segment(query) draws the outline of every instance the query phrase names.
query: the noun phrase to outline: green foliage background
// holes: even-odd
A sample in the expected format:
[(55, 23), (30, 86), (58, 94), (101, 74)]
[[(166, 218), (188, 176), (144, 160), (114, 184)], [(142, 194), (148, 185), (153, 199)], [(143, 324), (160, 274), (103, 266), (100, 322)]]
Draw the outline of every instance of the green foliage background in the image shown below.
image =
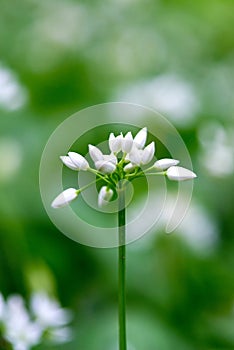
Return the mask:
[[(32, 291), (42, 288), (59, 297), (63, 305), (72, 308), (76, 315), (74, 323), (74, 341), (67, 345), (61, 345), (63, 349), (116, 350), (117, 326), (117, 292), (116, 249), (96, 249), (76, 244), (57, 231), (47, 216), (40, 198), (38, 179), (40, 158), (46, 141), (57, 125), (74, 112), (94, 104), (119, 100), (142, 103), (160, 110), (161, 97), (155, 100), (152, 94), (166, 79), (185, 82), (184, 89), (194, 97), (181, 107), (181, 115), (172, 110), (161, 110), (180, 132), (191, 154), (195, 171), (198, 175), (192, 201), (193, 213), (184, 229), (179, 228), (172, 236), (166, 236), (161, 227), (157, 234), (146, 237), (128, 246), (127, 287), (129, 350), (183, 350), (234, 349), (234, 217), (233, 212), (234, 172), (234, 101), (233, 97), (234, 83), (234, 8), (232, 0), (179, 1), (147, 0), (118, 0), (100, 1), (50, 0), (46, 1), (24, 0), (0, 0), (0, 237), (0, 290), (6, 296), (13, 293), (21, 293), (27, 299)], [(176, 84), (167, 100), (179, 99)], [(6, 70), (10, 75), (10, 83), (2, 83)]]

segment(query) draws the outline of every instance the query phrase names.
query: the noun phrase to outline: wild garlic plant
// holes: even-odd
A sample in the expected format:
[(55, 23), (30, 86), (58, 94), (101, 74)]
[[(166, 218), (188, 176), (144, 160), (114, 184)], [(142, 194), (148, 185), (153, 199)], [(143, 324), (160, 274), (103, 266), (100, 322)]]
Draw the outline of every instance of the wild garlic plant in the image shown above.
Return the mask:
[(125, 246), (126, 242), (125, 211), (125, 191), (128, 183), (137, 178), (147, 176), (166, 176), (169, 180), (180, 181), (194, 179), (197, 175), (189, 169), (178, 166), (179, 160), (167, 158), (158, 160), (151, 164), (155, 154), (155, 143), (151, 142), (146, 147), (147, 133), (147, 128), (143, 127), (134, 137), (130, 131), (125, 134), (121, 133), (116, 136), (111, 132), (109, 136), (109, 144), (110, 154), (104, 154), (100, 149), (93, 145), (89, 144), (89, 154), (95, 166), (91, 167), (85, 157), (75, 152), (68, 152), (68, 155), (60, 157), (61, 161), (69, 168), (76, 171), (83, 171), (90, 172), (96, 175), (95, 181), (80, 188), (67, 188), (55, 198), (51, 204), (53, 208), (57, 208), (64, 207), (77, 198), (80, 193), (98, 181), (102, 181), (102, 185), (99, 191), (98, 198), (98, 203), (99, 207), (106, 205), (116, 197), (118, 200), (118, 224), (119, 254), (118, 274), (119, 282), (118, 297), (119, 295), (119, 350), (127, 350), (125, 293), (126, 265)]

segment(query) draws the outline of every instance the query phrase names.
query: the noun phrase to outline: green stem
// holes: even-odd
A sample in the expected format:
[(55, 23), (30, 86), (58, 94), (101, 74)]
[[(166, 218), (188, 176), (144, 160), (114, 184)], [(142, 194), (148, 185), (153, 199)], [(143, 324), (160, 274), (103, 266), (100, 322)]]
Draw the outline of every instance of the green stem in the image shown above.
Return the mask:
[(125, 233), (126, 235), (125, 228), (125, 194), (123, 186), (122, 187), (122, 183), (119, 188), (119, 202), (118, 221), (119, 249), (118, 247), (119, 253), (118, 269), (119, 285), (118, 297), (119, 307), (119, 350), (127, 350), (126, 337), (126, 259), (125, 252), (126, 248), (125, 247), (126, 240)]
[(104, 181), (110, 184), (112, 184), (106, 177), (101, 174), (100, 173), (100, 172), (92, 168), (88, 168), (87, 170), (92, 173), (94, 174)]
[(91, 186), (92, 185), (96, 183), (101, 180), (103, 179), (100, 178), (98, 179), (96, 179), (90, 183), (84, 186), (77, 190), (77, 193), (79, 193), (85, 190)]

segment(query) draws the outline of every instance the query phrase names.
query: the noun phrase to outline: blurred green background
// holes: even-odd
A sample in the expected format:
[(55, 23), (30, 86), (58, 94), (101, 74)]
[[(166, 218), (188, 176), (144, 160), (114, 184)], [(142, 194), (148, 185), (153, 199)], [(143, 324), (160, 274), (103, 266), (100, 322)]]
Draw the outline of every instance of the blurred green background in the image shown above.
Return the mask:
[[(233, 0), (178, 1), (136, 0), (82, 1), (66, 0), (0, 0), (0, 248), (0, 291), (6, 296), (13, 293), (20, 293), (27, 299), (32, 291), (42, 288), (58, 297), (63, 305), (75, 311), (73, 343), (60, 346), (64, 349), (117, 350), (117, 253), (115, 249), (95, 249), (75, 243), (59, 232), (50, 221), (43, 207), (39, 192), (38, 177), (40, 158), (47, 139), (57, 126), (72, 113), (94, 104), (112, 101), (136, 102), (156, 109), (169, 119), (181, 134), (190, 153), (198, 178), (195, 183), (193, 199), (187, 217), (173, 235), (165, 235), (163, 226), (153, 235), (147, 236), (127, 247), (127, 301), (129, 350), (179, 350), (234, 349), (234, 218), (233, 211), (234, 176), (234, 97), (234, 5)], [(48, 346), (40, 349), (53, 349)]]

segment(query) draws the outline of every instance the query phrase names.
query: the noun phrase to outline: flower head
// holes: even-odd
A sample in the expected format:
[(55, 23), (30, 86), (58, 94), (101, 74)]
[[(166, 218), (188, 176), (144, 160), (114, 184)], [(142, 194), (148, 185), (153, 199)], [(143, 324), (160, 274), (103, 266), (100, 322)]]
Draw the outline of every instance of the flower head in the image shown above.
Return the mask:
[[(133, 138), (131, 131), (127, 132), (125, 136), (121, 133), (115, 137), (114, 133), (110, 133), (108, 142), (110, 151), (110, 154), (105, 154), (96, 146), (89, 144), (89, 154), (94, 164), (94, 168), (92, 168), (83, 156), (75, 152), (69, 152), (67, 156), (60, 157), (63, 163), (72, 170), (81, 171), (90, 171), (96, 175), (96, 180), (80, 189), (68, 188), (56, 197), (52, 203), (52, 207), (59, 208), (67, 205), (72, 201), (77, 198), (78, 194), (90, 186), (95, 182), (102, 181), (103, 185), (100, 190), (98, 197), (98, 205), (102, 206), (108, 203), (111, 199), (115, 190), (118, 194), (118, 183), (125, 180), (130, 181), (137, 177), (152, 175), (166, 175), (168, 179), (178, 181), (188, 180), (196, 177), (196, 174), (189, 170), (178, 166), (179, 160), (167, 158), (158, 160), (151, 166), (148, 164), (153, 160), (155, 152), (155, 145), (154, 141), (146, 146), (147, 134), (147, 128), (143, 127)], [(147, 169), (142, 170), (141, 167), (148, 165)]]

